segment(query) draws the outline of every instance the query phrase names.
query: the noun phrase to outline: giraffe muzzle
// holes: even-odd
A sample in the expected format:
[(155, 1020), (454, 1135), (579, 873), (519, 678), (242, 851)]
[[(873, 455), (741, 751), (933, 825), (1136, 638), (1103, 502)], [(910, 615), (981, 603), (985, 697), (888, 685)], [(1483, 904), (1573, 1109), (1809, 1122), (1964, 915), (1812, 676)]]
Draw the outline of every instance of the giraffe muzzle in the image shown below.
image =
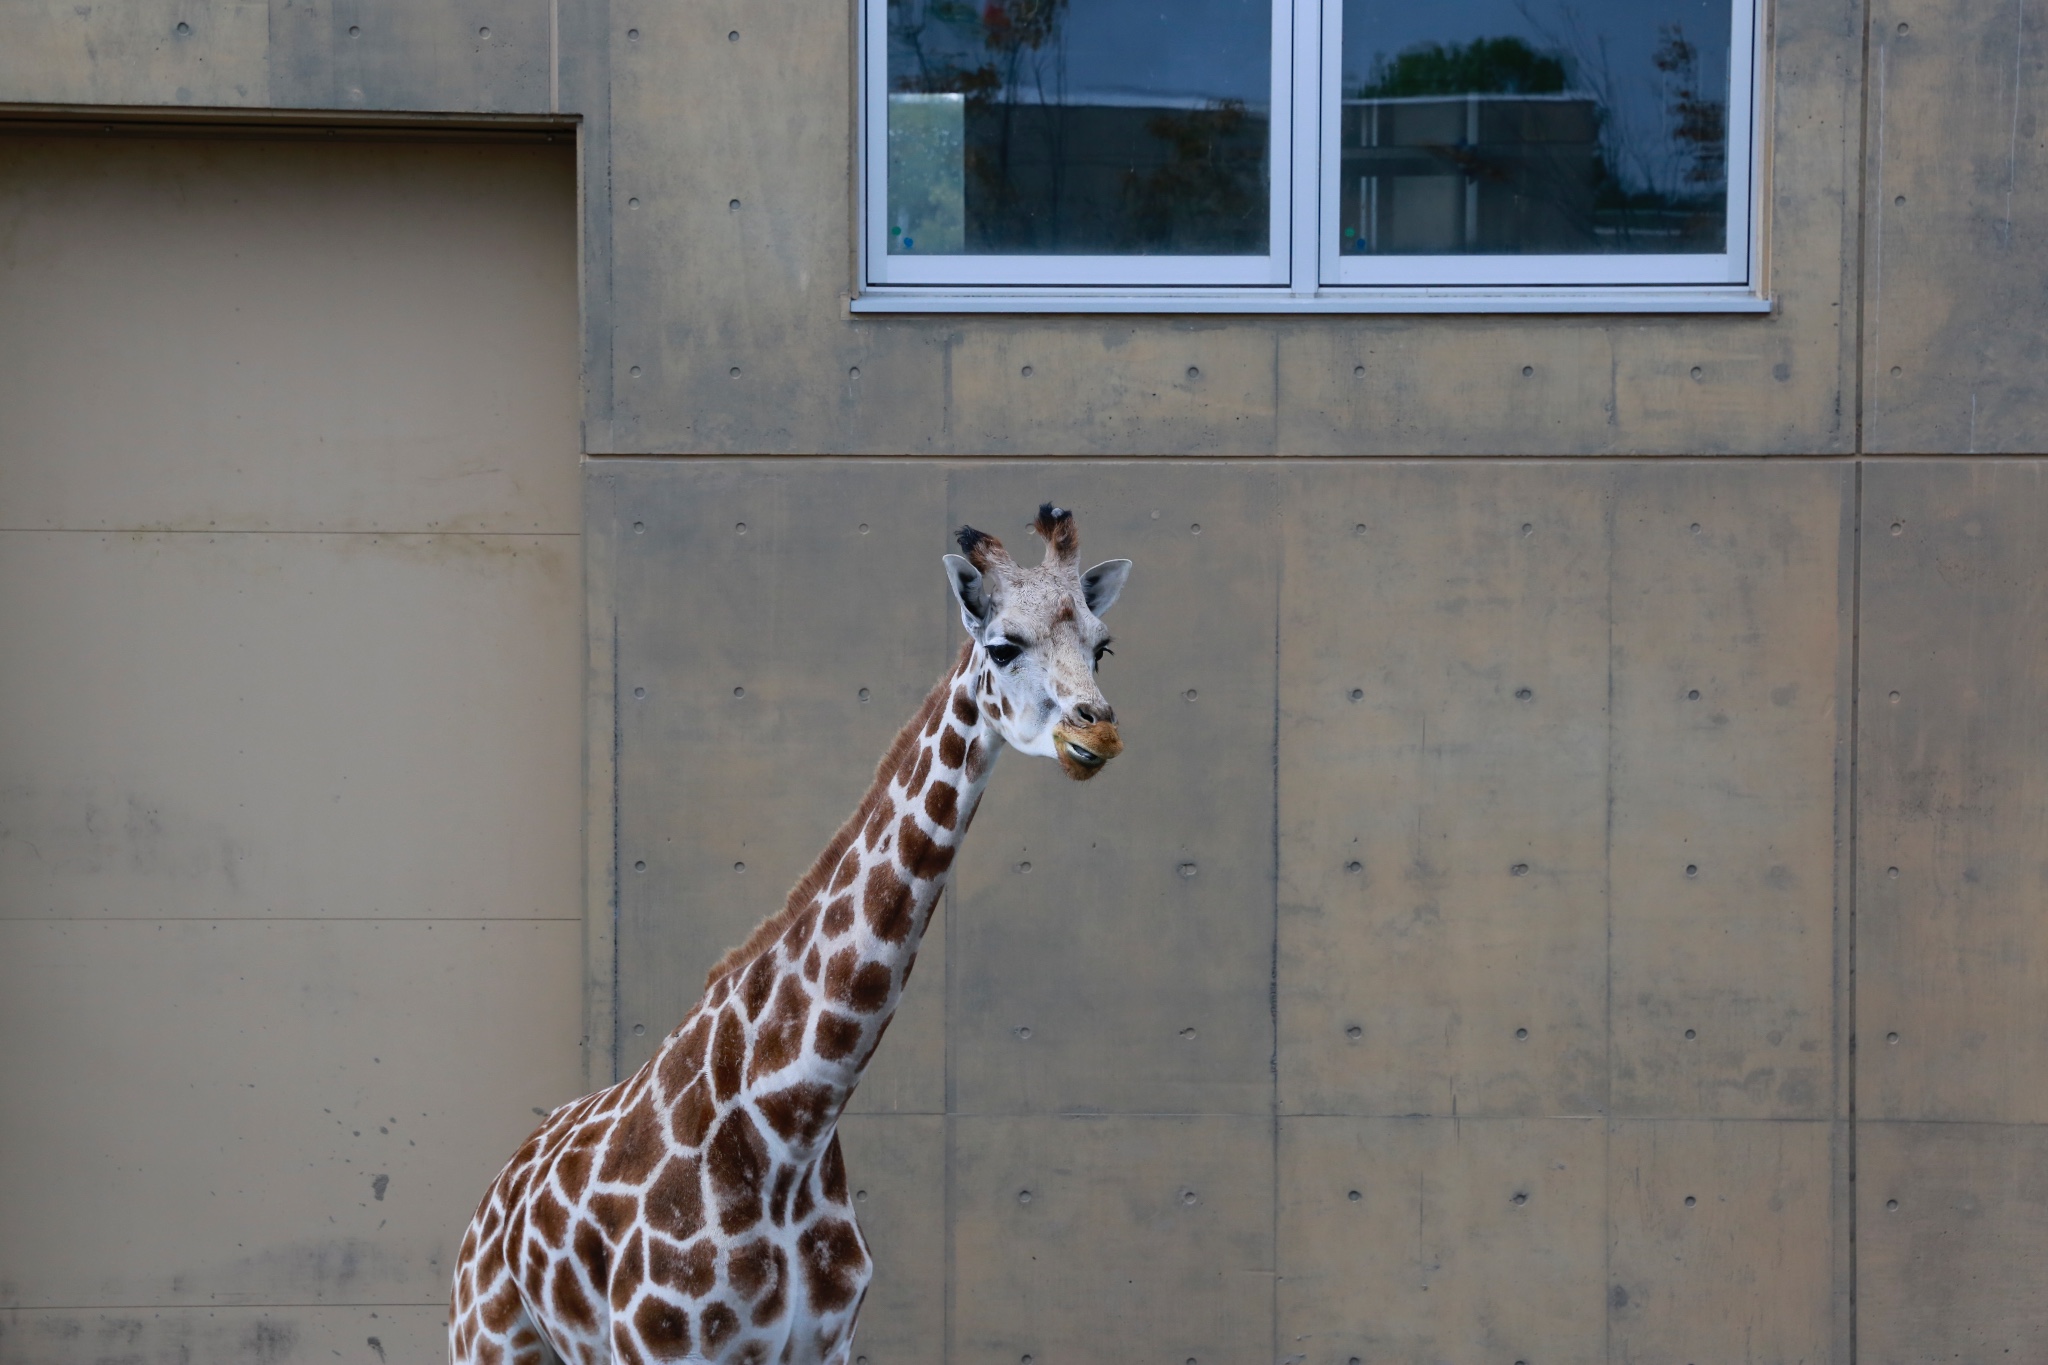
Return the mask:
[(1123, 747), (1116, 725), (1108, 720), (1085, 724), (1061, 723), (1054, 732), (1057, 759), (1067, 775), (1078, 781), (1089, 780), (1121, 753)]

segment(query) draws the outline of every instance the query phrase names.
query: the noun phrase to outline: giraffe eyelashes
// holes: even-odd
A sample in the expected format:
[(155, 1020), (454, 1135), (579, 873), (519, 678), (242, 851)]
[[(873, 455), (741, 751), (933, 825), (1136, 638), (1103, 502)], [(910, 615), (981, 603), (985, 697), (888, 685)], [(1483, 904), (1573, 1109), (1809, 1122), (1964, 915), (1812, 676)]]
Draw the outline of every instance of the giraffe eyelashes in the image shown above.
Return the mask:
[(1009, 667), (1023, 652), (1022, 647), (1005, 640), (988, 646), (986, 651), (990, 658), (1000, 667)]
[(1109, 646), (1109, 642), (1105, 642), (1097, 646), (1094, 652), (1094, 661), (1098, 668), (1105, 657), (1112, 656), (1114, 651)]

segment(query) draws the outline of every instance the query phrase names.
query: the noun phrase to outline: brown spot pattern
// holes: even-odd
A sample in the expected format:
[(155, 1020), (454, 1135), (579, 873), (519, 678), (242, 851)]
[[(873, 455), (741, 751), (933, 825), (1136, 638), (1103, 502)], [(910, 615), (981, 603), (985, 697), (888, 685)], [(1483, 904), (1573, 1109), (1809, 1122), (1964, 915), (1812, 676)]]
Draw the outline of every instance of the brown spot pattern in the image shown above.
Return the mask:
[(583, 1266), (591, 1283), (595, 1285), (607, 1285), (610, 1279), (610, 1250), (604, 1236), (592, 1222), (578, 1222), (574, 1235), (572, 1252)]
[(748, 1070), (749, 1082), (774, 1073), (797, 1060), (801, 1053), (810, 1002), (798, 977), (784, 977), (777, 988), (774, 1005), (758, 1030)]
[(563, 1245), (570, 1213), (554, 1196), (550, 1190), (543, 1188), (532, 1202), (532, 1222), (550, 1247), (559, 1247)]
[(729, 1235), (756, 1224), (762, 1216), (762, 1186), (768, 1167), (768, 1153), (765, 1141), (745, 1110), (733, 1110), (722, 1119), (710, 1138), (706, 1158), (712, 1191), (718, 1207), (720, 1228)]
[(838, 1136), (836, 1131), (827, 1147), (820, 1165), (821, 1192), (828, 1203), (845, 1204), (847, 1195), (846, 1172)]
[(647, 1365), (645, 1358), (641, 1353), (631, 1330), (625, 1321), (614, 1321), (612, 1331), (615, 1359), (615, 1365)]
[(786, 1212), (796, 1168), (783, 1164), (777, 1171), (774, 1185), (768, 1201), (768, 1213), (771, 1222), (780, 1227), (786, 1220)]
[(863, 911), (868, 924), (877, 937), (888, 943), (899, 943), (907, 937), (912, 927), (912, 892), (890, 864), (880, 864), (870, 871), (863, 892)]
[(776, 964), (772, 953), (765, 953), (756, 959), (746, 972), (741, 985), (741, 998), (749, 1020), (758, 1017), (770, 994), (776, 977)]
[[(661, 1120), (649, 1096), (644, 1095), (614, 1127), (598, 1177), (603, 1182), (637, 1185), (645, 1180), (665, 1153), (666, 1145), (661, 1129)], [(583, 1183), (581, 1177), (571, 1189), (565, 1174), (562, 1181), (573, 1199), (579, 1193)], [(566, 1171), (569, 1159), (565, 1157), (558, 1170)], [(587, 1172), (588, 1161), (585, 1157), (582, 1168)]]
[(738, 1330), (740, 1325), (739, 1319), (732, 1309), (721, 1303), (714, 1303), (703, 1310), (701, 1321), (703, 1348), (706, 1354), (715, 1355)]
[(988, 752), (978, 737), (969, 746), (964, 770), (969, 783), (979, 781), (987, 772)]
[(954, 692), (952, 705), (953, 715), (970, 730), (979, 723), (979, 708), (965, 689)]
[(644, 1273), (643, 1245), (645, 1236), (636, 1230), (621, 1249), (611, 1277), (609, 1298), (614, 1311), (623, 1310), (636, 1292)]
[(808, 982), (817, 983), (822, 966), (822, 958), (817, 948), (814, 944), (806, 954), (803, 965), (803, 976)]
[(853, 897), (849, 894), (836, 898), (827, 908), (822, 921), (823, 932), (829, 937), (835, 938), (845, 933), (851, 926), (853, 919)]
[(835, 1114), (839, 1093), (835, 1088), (821, 1083), (801, 1082), (761, 1097), (756, 1106), (773, 1131), (786, 1143), (807, 1146), (814, 1142)]
[(674, 1359), (690, 1353), (691, 1335), (688, 1313), (685, 1309), (660, 1298), (649, 1296), (635, 1313), (634, 1325), (642, 1339), (654, 1353), (657, 1359)]
[(958, 770), (962, 765), (965, 753), (966, 741), (960, 733), (949, 728), (940, 738), (938, 749), (939, 758), (944, 767), (950, 770)]
[(692, 1236), (704, 1225), (704, 1211), (698, 1159), (693, 1157), (673, 1157), (664, 1166), (645, 1196), (644, 1213), (646, 1225), (681, 1242)]
[(849, 1306), (860, 1289), (860, 1278), (867, 1260), (854, 1225), (839, 1219), (822, 1219), (800, 1235), (798, 1243), (798, 1256), (803, 1269), (809, 1301), (820, 1312), (836, 1312)]
[(931, 770), (933, 756), (931, 750), (924, 749), (919, 752), (918, 760), (906, 783), (906, 799), (914, 799), (921, 790)]
[(900, 823), (899, 834), (905, 868), (913, 876), (922, 880), (934, 880), (945, 872), (953, 859), (954, 850), (951, 846), (938, 843), (925, 834), (913, 815), (905, 815)]
[(743, 1025), (735, 1012), (721, 1014), (714, 1038), (710, 1067), (715, 1098), (721, 1103), (734, 1097), (740, 1089), (746, 1049)]
[(879, 962), (867, 962), (853, 974), (844, 1002), (860, 1013), (874, 1013), (887, 1005), (893, 982), (893, 974), (886, 964)]
[(556, 1313), (565, 1321), (586, 1332), (596, 1328), (596, 1313), (576, 1275), (572, 1261), (558, 1262), (552, 1280), (551, 1302)]
[(696, 1242), (682, 1250), (662, 1241), (650, 1239), (648, 1253), (649, 1274), (656, 1282), (688, 1297), (697, 1298), (709, 1293), (715, 1284), (716, 1248), (707, 1240)]
[(817, 1026), (814, 1045), (818, 1055), (825, 1060), (839, 1060), (849, 1055), (858, 1047), (862, 1034), (863, 1027), (860, 1021), (827, 1011), (820, 1014)]
[(594, 1195), (589, 1201), (590, 1212), (611, 1241), (616, 1243), (633, 1223), (638, 1211), (638, 1200), (635, 1196), (606, 1192)]
[(829, 888), (831, 893), (836, 893), (851, 885), (859, 871), (860, 859), (857, 851), (849, 848), (840, 861), (835, 871)]
[(937, 827), (950, 830), (955, 827), (957, 816), (957, 791), (951, 784), (944, 781), (936, 781), (928, 789), (925, 802), (926, 813)]
[(672, 1130), (677, 1143), (688, 1148), (701, 1147), (704, 1138), (715, 1116), (715, 1106), (708, 1093), (704, 1080), (700, 1077), (682, 1094), (672, 1114)]
[(501, 1334), (507, 1331), (520, 1314), (523, 1304), (517, 1285), (508, 1279), (493, 1296), (481, 1304), (481, 1316), (483, 1324), (490, 1332)]

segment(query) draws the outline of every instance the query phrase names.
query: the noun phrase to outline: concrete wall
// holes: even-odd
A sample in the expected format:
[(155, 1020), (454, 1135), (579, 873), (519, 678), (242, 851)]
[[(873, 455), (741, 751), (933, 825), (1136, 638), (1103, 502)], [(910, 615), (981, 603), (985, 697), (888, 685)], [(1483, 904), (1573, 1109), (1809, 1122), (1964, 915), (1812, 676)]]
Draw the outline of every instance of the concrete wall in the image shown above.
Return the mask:
[[(871, 1361), (1095, 1358), (1710, 1361), (2038, 1359), (2048, 1339), (2034, 1274), (2048, 1237), (2038, 731), (2048, 134), (2039, 126), (2044, 0), (1932, 8), (1892, 0), (1773, 0), (1766, 36), (1769, 317), (890, 318), (854, 321), (852, 287), (853, 5), (617, 0), (149, 0), (0, 13), (0, 115), (86, 132), (2, 177), (9, 221), (67, 225), (0, 239), (8, 1150), (51, 1154), (0, 1177), (0, 1216), (60, 1241), (0, 1254), (1, 1354), (20, 1358), (431, 1358), (443, 1240), (527, 1112), (632, 1059), (685, 1005), (704, 964), (774, 905), (945, 654), (952, 618), (931, 562), (961, 519), (1005, 528), (1046, 495), (1081, 508), (1091, 547), (1137, 559), (1110, 680), (1133, 752), (1103, 784), (1078, 791), (1013, 762), (1000, 775), (905, 1014), (847, 1124), (879, 1267), (861, 1350)], [(549, 239), (580, 257), (581, 354), (504, 355), (512, 291), (541, 277), (480, 257), (525, 219), (501, 182), (442, 169), (406, 189), (324, 198), (299, 143), (240, 181), (242, 203), (178, 230), (209, 196), (149, 188), (175, 157), (120, 157), (129, 123), (486, 128), (575, 140), (579, 191)], [(206, 1116), (280, 1085), (313, 1086), (248, 1016), (304, 1011), (322, 1075), (392, 1067), (399, 1041), (460, 1057), (477, 1095), (432, 1139), (433, 1208), (395, 1205), (415, 1177), (243, 1108), (207, 1138)], [(80, 1077), (129, 1065), (166, 1110), (178, 1171), (269, 1170), (218, 1218)], [(414, 1020), (387, 1002), (413, 990), (368, 946), (450, 906), (484, 919), (474, 949), (407, 949), (433, 1011)], [(584, 1017), (576, 991), (575, 546), (585, 525)], [(442, 254), (307, 302), (366, 242), (429, 242)], [(184, 337), (198, 307), (299, 309), (214, 353)], [(239, 358), (319, 380), (237, 401)], [(122, 933), (251, 937), (155, 951), (86, 941)], [(345, 211), (365, 201), (434, 228), (381, 235)], [(481, 962), (484, 935), (537, 935), (527, 956)], [(305, 838), (306, 811), (341, 808), (351, 837)], [(283, 263), (267, 276), (205, 252), (222, 241)], [(348, 805), (361, 766), (402, 800)], [(131, 988), (144, 966), (186, 975), (178, 992)], [(137, 1197), (165, 1209), (117, 1243)], [(180, 1070), (209, 1047), (249, 1064)], [(104, 167), (97, 190), (64, 189), (76, 168)]]
[(449, 1261), (473, 1201), (534, 1116), (580, 1090), (579, 517), (575, 439), (573, 163), (565, 146), (0, 137), (0, 830), (0, 1360), (430, 1360), (442, 1351)]

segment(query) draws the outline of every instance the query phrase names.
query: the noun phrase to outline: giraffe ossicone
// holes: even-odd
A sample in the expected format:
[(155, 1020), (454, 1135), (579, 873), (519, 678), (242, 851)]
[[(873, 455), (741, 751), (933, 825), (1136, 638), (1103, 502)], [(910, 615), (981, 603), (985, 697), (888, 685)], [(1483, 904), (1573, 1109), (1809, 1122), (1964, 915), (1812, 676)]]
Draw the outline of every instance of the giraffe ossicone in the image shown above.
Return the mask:
[(713, 968), (700, 1001), (635, 1074), (552, 1112), (493, 1182), (467, 1229), (454, 1270), (449, 1343), (454, 1365), (542, 1365), (554, 1355), (573, 1365), (641, 1365), (682, 1360), (754, 1365), (845, 1365), (873, 1263), (858, 1228), (835, 1127), (898, 1005), (920, 944), (1001, 749), (1054, 758), (1077, 781), (1095, 777), (1122, 749), (1114, 712), (1095, 680), (1110, 639), (1100, 619), (1122, 591), (1131, 561), (1115, 559), (1081, 571), (1073, 515), (1046, 503), (1033, 525), (1048, 547), (1040, 565), (1020, 566), (994, 537), (964, 526), (944, 565), (970, 639), (889, 748), (859, 805), (777, 911)]

